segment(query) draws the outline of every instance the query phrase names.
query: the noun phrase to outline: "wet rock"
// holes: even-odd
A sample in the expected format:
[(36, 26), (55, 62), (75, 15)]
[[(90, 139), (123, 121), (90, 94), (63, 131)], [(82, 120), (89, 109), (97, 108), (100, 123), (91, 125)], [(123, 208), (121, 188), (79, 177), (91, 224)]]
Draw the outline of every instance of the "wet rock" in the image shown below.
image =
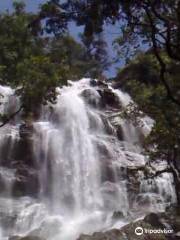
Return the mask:
[(19, 138), (15, 139), (15, 140), (12, 145), (9, 157), (12, 160), (8, 162), (12, 163), (9, 167), (16, 169), (15, 177), (14, 182), (12, 188), (12, 195), (16, 197), (28, 195), (32, 196), (36, 196), (39, 190), (38, 168), (37, 163), (34, 158), (33, 143), (33, 126), (31, 122), (27, 121), (20, 125), (19, 130)]
[(20, 137), (24, 139), (25, 138), (31, 138), (33, 133), (33, 126), (31, 122), (25, 122), (21, 124), (19, 129), (19, 133)]
[(108, 121), (107, 116), (101, 116), (104, 127), (105, 130), (107, 134), (111, 135), (115, 135), (116, 134), (116, 130), (110, 122)]
[(97, 80), (95, 79), (91, 79), (90, 81), (90, 85), (93, 87), (97, 86)]
[(98, 92), (99, 91), (97, 91), (94, 89), (85, 89), (81, 94), (81, 95), (85, 100), (87, 104), (88, 102), (88, 104), (93, 106), (96, 107), (100, 106), (100, 96)]
[[(12, 167), (14, 159), (14, 153), (13, 155), (15, 147), (14, 146), (18, 140), (19, 139), (15, 139), (10, 135), (11, 136), (7, 135), (5, 135), (0, 144), (0, 157), (1, 155), (0, 162), (0, 166), (4, 167), (8, 167), (8, 168)], [(11, 148), (11, 152), (10, 150)]]
[(121, 106), (118, 96), (113, 93), (111, 89), (107, 88), (106, 88), (102, 90), (99, 90), (99, 93), (100, 95), (104, 106), (109, 106), (117, 109), (121, 108)]
[(115, 211), (117, 212), (114, 212), (112, 218), (113, 220), (117, 220), (124, 217), (124, 216), (123, 212), (119, 211)]
[(175, 236), (177, 240), (180, 239), (180, 232), (177, 232), (175, 235)]
[(16, 215), (10, 214), (9, 214), (6, 212), (2, 212), (0, 208), (0, 226), (4, 228), (2, 229), (6, 229), (7, 231), (11, 229), (12, 228), (14, 223), (15, 223), (16, 217)]
[(23, 130), (20, 130), (20, 136), (21, 136), (19, 140), (14, 144), (14, 162), (18, 165), (22, 163), (32, 167), (35, 167), (35, 164), (33, 152), (33, 141), (32, 134), (33, 136), (32, 128), (30, 131), (30, 128), (27, 129), (23, 127)]
[(1, 185), (0, 190), (0, 194), (4, 192), (6, 189), (5, 183), (3, 179), (3, 176), (2, 176), (0, 171), (0, 187)]
[(165, 227), (162, 223), (158, 215), (154, 213), (151, 213), (145, 217), (144, 220), (146, 222), (152, 225), (153, 227), (158, 228), (164, 228)]
[(103, 80), (105, 79), (100, 80), (92, 79), (90, 81), (90, 85), (94, 87), (98, 87), (96, 86), (101, 87), (107, 87), (108, 86), (107, 83)]
[(46, 239), (34, 236), (29, 236), (23, 237), (13, 236), (8, 239), (10, 240), (46, 240)]
[[(104, 209), (114, 212), (112, 211), (116, 210), (114, 211), (121, 209), (126, 216), (128, 205), (126, 193), (121, 189), (125, 189), (122, 182), (118, 184), (110, 182), (105, 182), (102, 187), (101, 189), (101, 193), (103, 197), (104, 201), (103, 204)], [(119, 196), (121, 196), (121, 199), (119, 199)], [(121, 184), (121, 188), (120, 187)]]
[(62, 219), (59, 217), (49, 217), (49, 218), (44, 220), (41, 224), (39, 228), (30, 233), (30, 235), (34, 236), (38, 236), (40, 240), (41, 239), (46, 239), (44, 238), (50, 239), (54, 238), (60, 234), (62, 227)]
[[(115, 182), (115, 179), (112, 167), (109, 165), (107, 164), (101, 167), (102, 170), (101, 175), (101, 181), (104, 182), (110, 181), (111, 182)], [(108, 161), (107, 159), (106, 162)]]
[(95, 233), (91, 236), (87, 235), (82, 235), (77, 239), (80, 240), (167, 240), (166, 236), (163, 234), (157, 234), (153, 233), (149, 234), (136, 235), (135, 230), (137, 227), (141, 227), (143, 229), (153, 229), (151, 225), (142, 220), (138, 220), (140, 221), (133, 222), (129, 224), (126, 225), (119, 230), (120, 229), (113, 229), (109, 231), (105, 232), (99, 232)]
[[(176, 206), (173, 206), (169, 208), (168, 207), (166, 212), (160, 213), (154, 214), (156, 213), (151, 213), (147, 215), (144, 219), (132, 222), (124, 226), (120, 229), (114, 229), (104, 232), (97, 232), (91, 235), (92, 236), (83, 234), (77, 239), (80, 240), (176, 240), (180, 239), (180, 208)], [(147, 230), (160, 230), (158, 229), (165, 230), (163, 229), (172, 231), (168, 234), (160, 233), (148, 233)], [(137, 235), (134, 230), (138, 227), (142, 228), (143, 234), (141, 235)], [(115, 216), (119, 217), (119, 213), (121, 218), (121, 213), (115, 212)]]
[(20, 237), (16, 236), (11, 236), (11, 238), (10, 236), (8, 240), (20, 240)]
[(121, 126), (120, 125), (115, 129), (117, 129), (116, 132), (117, 136), (120, 141), (123, 141), (124, 139), (124, 134)]
[(171, 206), (166, 208), (166, 212), (158, 214), (158, 215), (160, 219), (160, 220), (164, 225), (169, 226), (173, 229), (175, 233), (180, 232), (180, 206), (173, 205)]
[(16, 172), (16, 179), (13, 185), (12, 192), (13, 196), (14, 196), (18, 197), (27, 195), (36, 197), (39, 191), (39, 183), (38, 170), (33, 169), (26, 165), (22, 165), (24, 166), (19, 167)]

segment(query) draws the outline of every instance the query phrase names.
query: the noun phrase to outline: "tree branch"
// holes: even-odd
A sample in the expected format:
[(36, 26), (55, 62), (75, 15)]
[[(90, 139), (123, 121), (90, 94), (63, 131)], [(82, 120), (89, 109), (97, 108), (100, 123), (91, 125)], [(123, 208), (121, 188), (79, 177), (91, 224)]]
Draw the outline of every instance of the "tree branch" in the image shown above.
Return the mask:
[(166, 71), (167, 73), (166, 65), (159, 53), (157, 44), (156, 35), (156, 28), (153, 22), (152, 16), (151, 15), (147, 7), (145, 7), (145, 10), (151, 26), (152, 31), (151, 32), (151, 38), (153, 46), (153, 50), (156, 57), (160, 65), (160, 79), (162, 82), (166, 90), (167, 94), (167, 95), (171, 100), (173, 102), (177, 105), (180, 106), (180, 101), (174, 97), (171, 91), (170, 87), (166, 81), (165, 76)]
[(11, 114), (8, 118), (3, 121), (4, 122), (0, 124), (0, 127), (2, 127), (6, 125), (6, 124), (10, 122), (10, 120), (11, 120), (19, 113), (20, 113), (23, 108), (23, 106), (19, 106), (21, 107), (15, 112)]

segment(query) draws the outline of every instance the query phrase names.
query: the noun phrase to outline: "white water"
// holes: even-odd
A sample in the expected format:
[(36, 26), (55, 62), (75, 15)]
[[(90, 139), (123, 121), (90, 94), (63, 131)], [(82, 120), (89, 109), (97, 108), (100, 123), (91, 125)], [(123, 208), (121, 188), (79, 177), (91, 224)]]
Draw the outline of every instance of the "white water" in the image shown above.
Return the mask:
[[(48, 240), (76, 240), (81, 233), (90, 233), (111, 228), (114, 226), (120, 227), (127, 223), (127, 217), (131, 209), (129, 202), (127, 183), (127, 179), (123, 177), (123, 173), (121, 168), (130, 167), (144, 166), (146, 159), (141, 153), (141, 148), (139, 136), (139, 129), (127, 122), (119, 118), (116, 119), (122, 125), (124, 141), (119, 141), (115, 135), (108, 134), (102, 117), (108, 117), (101, 109), (97, 107), (100, 100), (100, 96), (94, 87), (90, 87), (90, 79), (83, 79), (78, 82), (72, 83), (68, 86), (58, 90), (57, 103), (51, 111), (49, 106), (43, 108), (41, 118), (33, 124), (34, 128), (33, 143), (33, 150), (36, 166), (38, 170), (38, 177), (40, 185), (37, 200), (31, 196), (16, 198), (11, 197), (11, 190), (14, 179), (14, 168), (0, 169), (0, 174), (4, 172), (5, 192), (1, 192), (0, 203), (0, 237), (6, 239), (10, 236), (15, 235), (24, 236), (28, 234), (34, 236), (39, 236)], [(143, 178), (140, 186), (140, 191), (134, 204), (137, 209), (140, 208), (141, 200), (145, 200), (147, 196), (151, 199), (148, 203), (147, 208), (154, 209), (158, 207), (157, 197), (160, 198), (160, 203), (163, 211), (167, 203), (176, 201), (172, 176), (168, 174), (162, 176), (155, 180), (153, 184), (145, 180), (143, 174), (139, 173), (139, 178)], [(18, 122), (1, 129), (0, 150), (5, 139), (10, 136), (12, 146), (18, 138)], [(129, 96), (120, 91), (111, 89), (118, 97), (123, 107), (127, 106), (131, 100)], [(88, 89), (91, 93), (91, 99), (95, 103), (94, 106), (88, 104), (86, 99), (83, 96), (83, 91)], [(121, 211), (125, 217), (115, 222), (112, 218), (114, 211)], [(15, 215), (12, 227), (10, 224), (2, 225), (4, 221), (2, 215), (11, 218)], [(4, 88), (3, 92), (6, 97), (6, 102), (13, 93), (9, 88)], [(151, 126), (147, 122), (140, 130), (146, 134), (150, 130)], [(153, 188), (158, 188), (155, 196)], [(111, 126), (111, 121), (107, 123)]]

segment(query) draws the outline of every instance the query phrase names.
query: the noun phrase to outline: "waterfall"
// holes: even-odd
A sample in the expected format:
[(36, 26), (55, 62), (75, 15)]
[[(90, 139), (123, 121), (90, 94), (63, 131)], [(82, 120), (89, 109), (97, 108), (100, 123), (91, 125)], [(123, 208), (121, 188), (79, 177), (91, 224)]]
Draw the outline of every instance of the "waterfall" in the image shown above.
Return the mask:
[[(61, 92), (56, 104), (54, 113), (56, 116), (56, 122), (54, 122), (49, 119), (50, 122), (43, 122), (45, 121), (35, 123), (35, 129), (37, 136), (37, 143), (35, 143), (34, 151), (37, 161), (42, 161), (42, 170), (41, 191), (44, 193), (48, 184), (50, 185), (50, 204), (53, 208), (53, 211), (63, 213), (69, 210), (73, 215), (73, 212), (78, 214), (84, 210), (88, 210), (93, 211), (103, 204), (99, 191), (100, 187), (100, 179), (101, 175), (97, 150), (94, 141), (101, 132), (101, 124), (94, 134), (90, 129), (90, 124), (88, 114), (89, 109), (88, 109), (76, 90), (72, 89), (67, 89), (63, 92)], [(44, 151), (45, 159), (39, 159), (39, 151)], [(49, 175), (48, 166), (51, 170), (51, 176), (48, 183), (47, 179)], [(99, 116), (94, 114), (95, 121), (99, 121)], [(60, 192), (56, 190), (60, 188)]]
[[(95, 80), (93, 84), (91, 79), (83, 79), (76, 82), (69, 81), (69, 85), (57, 89), (57, 99), (55, 105), (42, 106), (40, 118), (32, 123), (31, 134), (27, 133), (27, 126), (23, 127), (22, 119), (17, 119), (0, 130), (1, 134), (0, 141), (0, 180), (4, 187), (0, 192), (0, 237), (4, 240), (11, 236), (37, 236), (47, 240), (76, 240), (81, 233), (90, 233), (112, 228), (116, 226), (120, 227), (126, 224), (134, 213), (133, 219), (146, 212), (140, 206), (146, 206), (146, 211), (157, 209), (160, 203), (162, 212), (167, 205), (176, 201), (172, 175), (167, 173), (151, 181), (146, 179), (142, 170), (147, 161), (147, 157), (142, 154), (141, 138), (149, 133), (153, 123), (148, 117), (140, 120), (144, 123), (142, 127), (138, 127), (120, 117), (119, 112), (129, 104), (132, 100), (129, 95), (119, 90), (115, 90), (110, 86), (99, 86)], [(11, 99), (14, 93), (10, 88), (2, 87), (0, 91), (4, 96), (1, 112), (9, 111), (12, 105)], [(102, 99), (107, 90), (108, 98), (106, 105)], [(121, 216), (117, 219), (113, 218), (115, 215)]]

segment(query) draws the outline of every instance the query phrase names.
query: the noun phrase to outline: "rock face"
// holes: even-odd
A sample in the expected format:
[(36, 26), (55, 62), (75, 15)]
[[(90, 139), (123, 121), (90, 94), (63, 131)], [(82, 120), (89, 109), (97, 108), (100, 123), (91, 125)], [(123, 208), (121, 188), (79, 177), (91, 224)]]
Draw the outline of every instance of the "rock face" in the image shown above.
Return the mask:
[(117, 109), (121, 107), (121, 106), (118, 96), (117, 96), (113, 93), (111, 89), (105, 88), (102, 90), (98, 90), (102, 100), (103, 105), (105, 106), (114, 107), (112, 108), (117, 108)]
[(120, 230), (116, 229), (111, 230), (104, 233), (95, 233), (91, 236), (85, 235), (81, 235), (79, 239), (78, 240), (119, 240), (148, 240), (167, 240), (167, 238), (162, 234), (158, 234), (158, 237), (157, 234), (144, 234), (140, 235), (140, 236), (135, 234), (135, 230), (137, 227), (141, 227), (143, 229), (152, 229), (152, 226), (149, 224), (145, 222), (140, 220), (140, 221), (135, 222), (128, 225), (124, 227)]
[[(144, 219), (138, 220), (130, 223), (124, 226), (120, 229), (113, 229), (108, 231), (102, 232), (96, 232), (91, 235), (87, 235), (83, 234), (76, 240), (176, 240), (180, 239), (179, 237), (180, 227), (180, 209), (174, 206), (167, 208), (166, 213), (158, 213), (160, 214), (151, 213), (144, 217)], [(47, 240), (44, 238), (37, 237), (32, 235), (33, 236), (29, 236), (22, 238), (15, 236), (8, 239), (10, 240)], [(119, 219), (123, 217), (123, 215), (120, 211), (113, 214), (113, 218)], [(136, 228), (140, 228), (140, 234), (142, 230), (144, 232), (140, 235), (135, 234)], [(147, 232), (152, 229), (155, 232)], [(165, 233), (159, 231), (161, 230), (166, 231)]]
[(33, 146), (33, 128), (32, 124), (28, 124), (24, 123), (20, 125), (19, 130), (19, 137), (15, 139), (12, 145), (11, 155), (10, 157), (11, 159), (6, 162), (5, 167), (6, 165), (11, 168), (16, 169), (15, 174), (15, 178), (13, 182), (12, 189), (12, 195), (17, 197), (22, 196), (28, 195), (31, 196), (36, 196), (39, 190), (38, 173), (38, 169), (34, 159)]
[[(126, 225), (120, 229), (114, 229), (104, 232), (97, 232), (90, 236), (91, 235), (82, 235), (77, 239), (80, 240), (177, 240), (179, 239), (180, 223), (180, 210), (176, 207), (172, 207), (168, 209), (166, 213), (158, 213), (160, 214), (151, 213), (144, 218), (144, 219), (133, 222)], [(138, 229), (140, 226), (140, 234), (143, 230), (142, 234), (138, 235), (135, 232), (137, 227)], [(160, 230), (166, 230), (166, 232), (164, 233), (158, 233), (156, 232)], [(154, 230), (154, 232), (150, 233), (149, 234), (147, 230)]]
[[(74, 228), (78, 230), (77, 237), (85, 228), (95, 230), (110, 229), (119, 219), (126, 223), (146, 214), (151, 211), (163, 211), (166, 205), (176, 202), (172, 176), (167, 174), (152, 178), (156, 171), (149, 165), (146, 157), (142, 153), (142, 142), (145, 136), (144, 128), (138, 128), (129, 121), (124, 120), (121, 115), (131, 98), (122, 92), (118, 92), (106, 83), (97, 81), (89, 81), (82, 80), (59, 90), (59, 94), (56, 105), (43, 107), (40, 119), (36, 119), (34, 123), (26, 121), (22, 123), (22, 119), (1, 131), (0, 140), (0, 234), (4, 237), (16, 235), (8, 240), (64, 240), (62, 232), (64, 227), (65, 231), (72, 218)], [(157, 226), (162, 227), (162, 221), (155, 215), (150, 214), (145, 219), (128, 224), (121, 229), (95, 233), (91, 236), (83, 235), (78, 240), (134, 240), (138, 239), (149, 240), (158, 239), (153, 235), (140, 237), (135, 235), (134, 231), (136, 227), (151, 228)], [(175, 231), (178, 237), (179, 219), (172, 219)], [(83, 216), (82, 223), (74, 217), (73, 213), (87, 216)], [(164, 240), (166, 236), (158, 235), (159, 239)], [(7, 198), (9, 201), (9, 207), (5, 212), (7, 204)], [(164, 216), (165, 220), (171, 219), (170, 214), (168, 217)], [(23, 238), (18, 236), (24, 236), (29, 231), (29, 235)], [(69, 240), (76, 239), (65, 237)], [(59, 217), (64, 218), (59, 221)]]

